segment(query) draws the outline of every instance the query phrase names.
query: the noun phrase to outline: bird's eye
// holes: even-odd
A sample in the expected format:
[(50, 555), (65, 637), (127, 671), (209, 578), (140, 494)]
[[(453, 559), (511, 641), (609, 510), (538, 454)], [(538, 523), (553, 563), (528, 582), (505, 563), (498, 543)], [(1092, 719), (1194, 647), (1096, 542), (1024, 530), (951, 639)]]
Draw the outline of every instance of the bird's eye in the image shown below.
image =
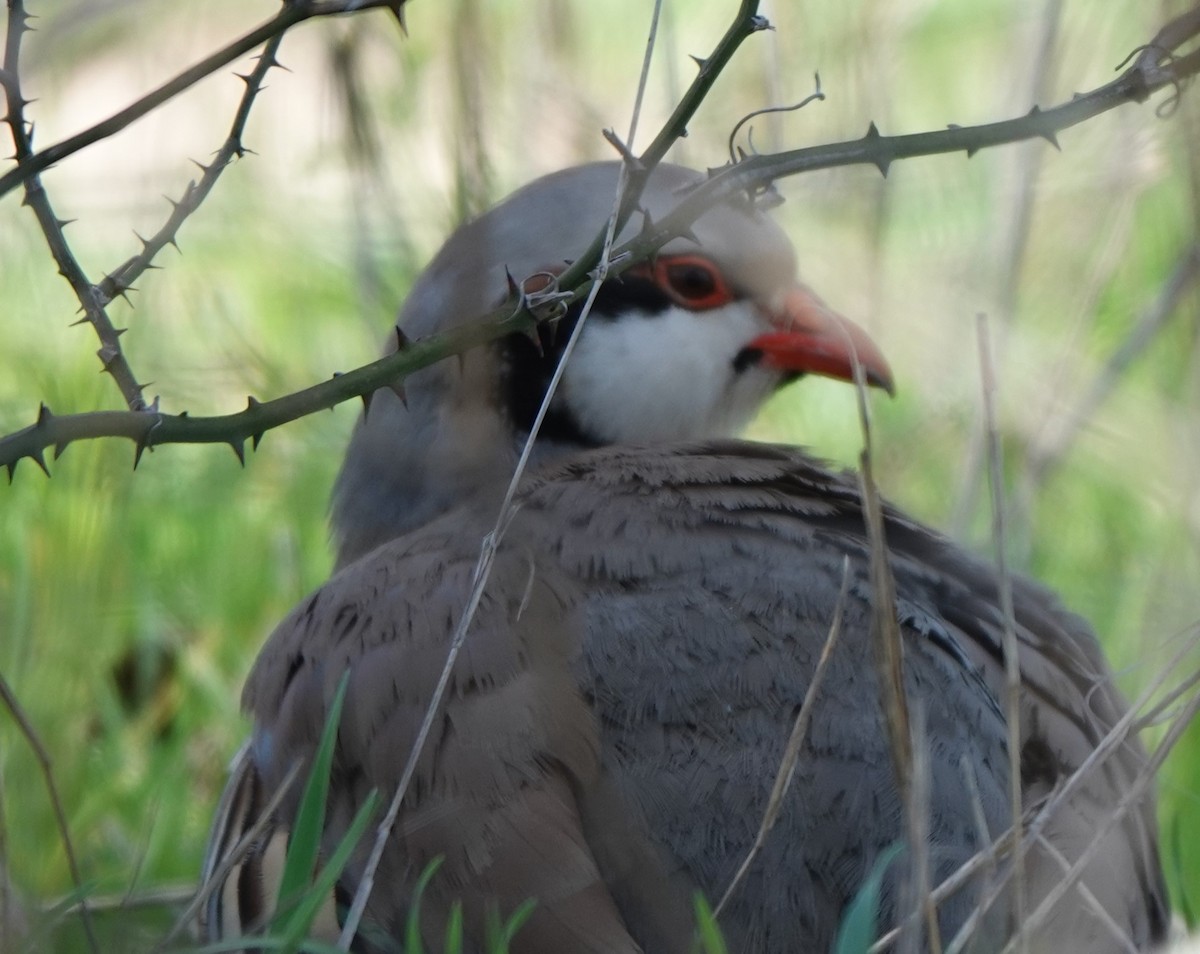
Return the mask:
[(681, 296), (690, 300), (698, 300), (708, 298), (716, 289), (717, 284), (715, 277), (710, 270), (699, 265), (691, 264), (676, 264), (668, 267), (667, 274), (670, 285)]
[(655, 262), (655, 277), (661, 287), (678, 303), (691, 310), (703, 310), (715, 308), (728, 303), (733, 297), (723, 279), (711, 262), (698, 256), (663, 256)]

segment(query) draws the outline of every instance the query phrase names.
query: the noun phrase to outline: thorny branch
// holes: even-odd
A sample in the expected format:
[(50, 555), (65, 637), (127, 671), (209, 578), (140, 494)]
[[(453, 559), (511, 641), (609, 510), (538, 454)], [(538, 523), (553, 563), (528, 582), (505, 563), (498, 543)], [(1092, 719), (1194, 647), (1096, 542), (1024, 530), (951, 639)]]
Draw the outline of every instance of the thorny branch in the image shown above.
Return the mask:
[[(342, 11), (337, 5), (321, 4), (322, 14), (313, 3), (285, 4), (284, 13), (246, 37), (273, 29), (253, 71), (238, 75), (246, 85), (229, 134), (209, 165), (199, 164), (203, 174), (198, 184), (190, 181), (180, 201), (168, 200), (173, 208), (165, 224), (149, 240), (138, 236), (143, 249), (97, 283), (90, 282), (71, 250), (62, 229), (70, 222), (56, 217), (40, 178), (40, 157), (51, 156), (47, 164), (114, 133), (178, 93), (198, 79), (227, 62), (226, 52), (242, 48), (246, 36), (112, 117), (65, 142), (36, 154), (33, 149), (33, 125), (25, 120), (24, 108), (28, 103), (20, 88), (19, 56), (22, 36), (32, 29), (21, 0), (9, 0), (4, 62), (0, 75), (7, 103), (6, 123), (10, 126), (15, 147), (16, 168), (0, 178), (0, 183), (13, 176), (12, 185), (24, 183), (25, 201), (34, 211), (61, 274), (69, 281), (85, 315), (78, 323), (91, 323), (101, 341), (98, 355), (105, 371), (114, 378), (131, 413), (151, 410), (143, 395), (146, 385), (139, 383), (123, 352), (119, 340), (125, 330), (114, 327), (105, 308), (118, 295), (124, 296), (166, 244), (175, 244), (180, 226), (202, 203), (232, 159), (246, 153), (241, 138), (254, 101), (270, 68), (279, 65), (276, 54), (286, 29), (308, 16), (325, 15)], [(387, 5), (399, 16), (399, 2)]]
[[(658, 222), (647, 222), (641, 233), (615, 250), (609, 274), (615, 275), (677, 236), (687, 235), (690, 225), (710, 206), (739, 193), (759, 194), (778, 178), (814, 170), (857, 164), (873, 164), (885, 175), (892, 161), (919, 156), (963, 152), (969, 157), (985, 148), (1041, 137), (1057, 147), (1057, 134), (1126, 102), (1142, 102), (1167, 86), (1175, 91), (1162, 106), (1176, 102), (1185, 82), (1200, 71), (1200, 50), (1177, 52), (1200, 34), (1199, 7), (1168, 23), (1115, 80), (1049, 109), (1034, 107), (1024, 116), (992, 123), (897, 136), (883, 136), (872, 122), (864, 136), (856, 140), (759, 155), (713, 171), (709, 180), (685, 197), (676, 210)], [(514, 299), (471, 326), (408, 344), (393, 354), (334, 379), (265, 403), (251, 398), (245, 411), (222, 416), (194, 417), (151, 410), (54, 415), (43, 405), (34, 424), (0, 439), (0, 463), (12, 473), (17, 462), (27, 457), (44, 466), (44, 450), (53, 447), (58, 454), (72, 441), (85, 438), (126, 437), (135, 442), (138, 458), (145, 448), (168, 443), (229, 443), (239, 454), (247, 437), (256, 442), (266, 430), (357, 396), (364, 398), (383, 386), (398, 386), (406, 375), (444, 357), (531, 326), (540, 317)], [(631, 195), (636, 195), (642, 178), (685, 127), (725, 61), (744, 37), (730, 34), (701, 66), (701, 73), (661, 133), (639, 159), (627, 158), (631, 165)], [(597, 242), (560, 277), (561, 302), (569, 304), (587, 295), (602, 250)], [(279, 30), (308, 17), (346, 11), (353, 4), (318, 1), (300, 5), (303, 14), (281, 15), (269, 23)], [(745, 36), (768, 26), (761, 17), (738, 18), (747, 24)], [(7, 65), (1, 77), (8, 92), (15, 80)], [(275, 35), (263, 27), (246, 37)], [(396, 10), (396, 3), (361, 3)], [(636, 200), (621, 210), (627, 220)]]
[[(98, 355), (105, 370), (114, 378), (131, 411), (140, 411), (146, 407), (142, 394), (143, 386), (138, 383), (121, 350), (118, 340), (123, 331), (114, 327), (104, 308), (99, 289), (88, 280), (66, 240), (63, 229), (69, 222), (56, 216), (38, 174), (32, 174), (24, 179), (25, 192), (24, 201), (34, 212), (60, 273), (70, 284), (84, 312), (84, 320), (92, 324), (101, 343)], [(10, 0), (9, 4), (4, 56), (4, 89), (7, 108), (5, 119), (11, 130), (18, 167), (32, 156), (32, 125), (25, 120), (24, 107), (28, 102), (21, 93), (19, 66), (22, 36), (31, 29), (22, 0)]]

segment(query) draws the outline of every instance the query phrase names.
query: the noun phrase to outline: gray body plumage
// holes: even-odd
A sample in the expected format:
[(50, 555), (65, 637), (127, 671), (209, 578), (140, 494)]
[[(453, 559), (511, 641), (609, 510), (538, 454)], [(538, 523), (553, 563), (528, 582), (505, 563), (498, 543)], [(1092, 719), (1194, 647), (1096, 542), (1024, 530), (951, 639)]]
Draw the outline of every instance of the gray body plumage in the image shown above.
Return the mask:
[[(547, 446), (524, 481), (477, 615), (380, 867), (366, 915), (375, 926), (400, 937), (418, 874), (435, 855), (446, 859), (426, 894), (421, 924), (434, 947), (455, 900), (464, 904), (470, 950), (479, 950), (487, 906), (509, 912), (530, 896), (539, 902), (513, 946), (518, 953), (691, 951), (695, 890), (716, 902), (753, 842), (789, 734), (834, 618), (845, 559), (850, 573), (841, 629), (781, 816), (720, 922), (732, 952), (827, 951), (844, 912), (883, 852), (907, 837), (873, 659), (868, 551), (861, 504), (854, 479), (832, 473), (797, 449), (722, 439), (653, 445)], [(351, 672), (331, 782), (326, 847), (331, 850), (370, 789), (389, 797), (400, 777), (467, 598), (480, 542), (491, 526), (522, 435), (503, 409), (506, 368), (497, 349), (484, 348), (413, 374), (406, 386), (408, 406), (382, 391), (353, 437), (333, 504), (340, 571), (280, 624), (255, 664), (243, 698), (256, 730), (236, 783), (264, 799), (297, 760), (310, 759), (341, 674)], [(989, 566), (890, 508), (884, 521), (903, 639), (905, 686), (925, 728), (929, 880), (936, 885), (1011, 825), (999, 584)], [(452, 238), (414, 288), (400, 320), (411, 338), (475, 317), (504, 296), (504, 265), (519, 277), (579, 253), (609, 210), (616, 166), (597, 164), (541, 180)], [(1090, 629), (1039, 586), (1017, 578), (1014, 591), (1021, 669), (1022, 809), (1029, 814), (1089, 756), (1126, 710)], [(1153, 942), (1165, 929), (1165, 896), (1154, 833), (1153, 800), (1147, 797), (1114, 825), (1081, 880), (1094, 902), (1072, 890), (1033, 940), (1034, 951), (1115, 951)], [(1141, 746), (1130, 736), (1047, 824), (1025, 865), (1030, 907), (1042, 897), (1093, 839), (1146, 761)], [(735, 285), (755, 291), (794, 281), (791, 246), (759, 212), (743, 206), (719, 208), (697, 223), (697, 236)], [(939, 907), (942, 939), (949, 938), (1008, 865), (1004, 860), (975, 876)], [(888, 927), (909, 914), (910, 856), (901, 853), (886, 877), (880, 920)], [(994, 950), (1011, 929), (1011, 895), (1003, 890), (977, 932), (974, 950)], [(696, 175), (668, 166), (652, 182), (647, 201), (657, 216)], [(209, 910), (210, 935), (250, 921), (226, 890)], [(354, 891), (367, 849), (361, 846), (342, 881), (341, 901)], [(244, 893), (264, 867), (253, 855), (232, 876)], [(269, 831), (285, 831), (295, 811), (295, 793), (283, 802)]]

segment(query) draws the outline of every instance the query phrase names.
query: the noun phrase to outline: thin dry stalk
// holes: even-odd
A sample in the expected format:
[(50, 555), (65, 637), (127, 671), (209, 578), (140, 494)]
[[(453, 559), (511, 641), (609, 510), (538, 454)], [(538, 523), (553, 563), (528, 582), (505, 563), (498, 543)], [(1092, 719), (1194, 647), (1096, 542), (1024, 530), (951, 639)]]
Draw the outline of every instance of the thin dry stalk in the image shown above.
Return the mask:
[(14, 909), (14, 900), (12, 887), (8, 875), (8, 840), (7, 817), (5, 805), (5, 780), (3, 763), (0, 761), (0, 952), (7, 951), (9, 947), (9, 931), (12, 924), (12, 917), (11, 913)]
[[(123, 892), (118, 894), (92, 895), (87, 900), (88, 906), (93, 914), (140, 910), (153, 908), (174, 907), (191, 903), (197, 896), (198, 886), (192, 882), (187, 884), (164, 885), (136, 892)], [(60, 908), (66, 914), (77, 913), (80, 906), (78, 900), (67, 905), (68, 898), (62, 898), (51, 901), (47, 908)]]
[[(999, 896), (1006, 879), (999, 879), (992, 889), (976, 906), (962, 924), (945, 949), (945, 954), (959, 954), (970, 941), (980, 922)], [(976, 858), (986, 856), (989, 870), (994, 867), (994, 861), (1005, 852), (1011, 850), (1013, 843), (1013, 832), (1010, 827), (987, 851), (979, 853)], [(882, 950), (887, 934), (871, 950)], [(934, 895), (939, 893), (935, 888)]]
[[(889, 561), (882, 506), (872, 471), (872, 442), (866, 378), (853, 343), (844, 331), (843, 338), (851, 359), (863, 445), (858, 476), (870, 553), (870, 573), (872, 600), (872, 631), (881, 696), (899, 794), (904, 809), (914, 867), (913, 885), (921, 884), (920, 859), (926, 857), (916, 844), (925, 838), (923, 808), (915, 796), (913, 781), (914, 760), (912, 723), (903, 678), (903, 644), (896, 612), (895, 584)], [(940, 936), (935, 905), (928, 889), (920, 889), (920, 910), (926, 914), (927, 939), (931, 949), (940, 954)], [(907, 932), (901, 943), (917, 944), (916, 932)]]
[(8, 851), (8, 834), (4, 795), (5, 791), (3, 768), (0, 764), (0, 954), (7, 954), (18, 950), (26, 928), (24, 914), (9, 876)]
[[(1066, 331), (1066, 344), (1049, 381), (1050, 389), (1046, 402), (1047, 407), (1060, 407), (1068, 401), (1067, 395), (1079, 392), (1078, 382), (1070, 380), (1070, 374), (1079, 364), (1077, 344), (1091, 327), (1101, 303), (1101, 296), (1110, 286), (1120, 267), (1126, 262), (1134, 230), (1138, 193), (1122, 193), (1102, 225), (1102, 240), (1099, 250), (1089, 259), (1087, 276), (1077, 292), (1072, 293), (1069, 312), (1064, 316), (1061, 327)], [(1041, 448), (1053, 446), (1070, 414), (1043, 414), (1037, 421), (1030, 421), (1031, 433), (1026, 443), (1026, 468), (1022, 475), (1021, 498), (1016, 513), (1021, 520), (1030, 512), (1036, 483), (1030, 472)]]
[[(338, 940), (340, 950), (349, 951), (374, 885), (374, 877), (416, 768), (417, 761), (427, 741), (455, 664), (481, 600), (501, 541), (515, 513), (515, 496), (533, 450), (533, 446), (568, 362), (578, 341), (607, 272), (618, 226), (619, 212), (628, 201), (630, 162), (621, 166), (612, 212), (607, 223), (600, 260), (594, 282), (550, 382), (523, 448), (491, 532), (484, 538), (473, 576), (472, 589), (451, 640), (444, 664), (396, 790), (376, 831), (376, 837)], [(661, 3), (656, 2), (643, 68), (630, 123), (629, 143), (633, 142), (644, 96)]]
[[(1001, 321), (1007, 324), (1013, 320), (1031, 234), (1035, 199), (1046, 150), (1032, 143), (1015, 150), (1016, 202), (1011, 204), (1007, 194), (1003, 203), (1013, 211), (1004, 241), (1003, 264), (998, 275), (998, 294)], [(1038, 24), (1037, 49), (1026, 99), (1038, 105), (1050, 98), (1056, 65), (1056, 55), (1064, 5), (1063, 0), (1046, 0)]]
[[(161, 954), (173, 940), (194, 924), (197, 914), (208, 901), (214, 891), (223, 886), (231, 871), (246, 855), (270, 823), (277, 808), (299, 775), (300, 767), (299, 763), (293, 765), (251, 826), (241, 836), (232, 850), (221, 857), (219, 863), (205, 873), (202, 882), (191, 901), (177, 919), (171, 929), (154, 949), (154, 954)], [(240, 759), (248, 757), (247, 747), (243, 746), (235, 758), (235, 766)], [(224, 813), (218, 811), (218, 818)]]
[(80, 917), (89, 949), (94, 954), (98, 954), (99, 950), (93, 928), (91, 914), (87, 906), (83, 883), (72, 842), (67, 821), (55, 783), (51, 759), (38, 734), (20, 704), (4, 676), (0, 673), (0, 695), (21, 730), (39, 764), (51, 802), (74, 888), (80, 899)]
[[(1194, 649), (1189, 643), (1183, 646), (1158, 673), (1125, 714), (1108, 732), (1092, 752), (1071, 775), (1067, 777), (1039, 809), (1026, 827), (1024, 837), (1026, 849), (1041, 834), (1046, 824), (1075, 794), (1086, 779), (1122, 745), (1140, 721), (1138, 715), (1158, 694), (1169, 678)], [(960, 890), (983, 869), (994, 865), (995, 861), (1012, 850), (1014, 831), (1010, 828), (998, 836), (990, 845), (975, 854), (932, 890), (932, 897), (939, 903)], [(946, 954), (955, 954), (977, 926), (983, 915), (1004, 890), (1006, 879), (1000, 879), (991, 884), (987, 893), (964, 923), (959, 933), (946, 950)], [(868, 954), (877, 954), (891, 947), (908, 925), (902, 923), (882, 935), (869, 949)], [(1190, 674), (1181, 682), (1190, 686), (1197, 682), (1196, 674)], [(1169, 694), (1176, 695), (1179, 688), (1174, 687)], [(1157, 749), (1154, 758), (1159, 758)]]
[[(1104, 838), (1112, 828), (1132, 810), (1137, 807), (1146, 794), (1167, 755), (1175, 746), (1200, 710), (1200, 693), (1197, 693), (1180, 712), (1140, 773), (1133, 781), (1112, 812), (1097, 827), (1093, 834), (1093, 839), (1062, 878), (1051, 889), (1035, 910), (1029, 914), (1025, 927), (1030, 931), (1035, 930), (1050, 917), (1056, 904), (1078, 881), (1086, 868), (1103, 846)], [(1011, 941), (1000, 954), (1011, 954), (1014, 945)]]
[[(1155, 705), (1143, 714), (1134, 725), (1134, 731), (1139, 732), (1146, 728), (1171, 720), (1176, 716), (1168, 711), (1176, 707), (1180, 699), (1200, 685), (1200, 670), (1197, 670), (1157, 701)], [(1193, 632), (1193, 639), (1199, 634)]]
[[(1138, 954), (1138, 948), (1128, 936), (1116, 923), (1103, 905), (1086, 885), (1078, 884), (1075, 888), (1093, 913), (1125, 950), (1127, 954)], [(1066, 858), (1045, 836), (1039, 835), (1037, 839), (1038, 846), (1067, 874), (1070, 870), (1070, 863)]]
[[(515, 494), (531, 454), (533, 443), (548, 410), (550, 400), (601, 286), (602, 277), (593, 286), (581, 312), (579, 320), (567, 344), (519, 459), (493, 527), (481, 543), (481, 551), (473, 573), (472, 588), (452, 637), (445, 661), (400, 780), (387, 810), (377, 829), (376, 837), (339, 940), (339, 949), (349, 951), (374, 884), (374, 877), (416, 767), (417, 761), (427, 741), (446, 691), (453, 669), (481, 600), (502, 539), (515, 513)], [(627, 182), (623, 174), (619, 180), (617, 202)]]
[(996, 379), (990, 346), (987, 316), (981, 313), (977, 317), (977, 332), (981, 373), (982, 408), (985, 432), (993, 517), (992, 526), (1001, 610), (1004, 624), (1002, 642), (1005, 670), (1005, 711), (1009, 768), (1009, 795), (1014, 838), (1012, 877), (1014, 888), (1014, 914), (1022, 950), (1027, 952), (1028, 944), (1024, 929), (1026, 894), (1024, 858), (1021, 829), (1023, 816), (1020, 761), (1021, 744), (1020, 719), (1021, 687), (1020, 659), (1012, 592), (1012, 582), (1007, 563), (1007, 533), (1001, 445), (995, 407)]
[(330, 73), (344, 120), (342, 135), (344, 160), (351, 173), (349, 196), (354, 226), (350, 233), (356, 279), (355, 290), (362, 304), (361, 311), (365, 314), (387, 313), (392, 307), (385, 293), (384, 271), (381, 261), (372, 251), (377, 246), (376, 231), (382, 227), (387, 229), (386, 247), (395, 250), (395, 258), (412, 257), (412, 252), (401, 207), (385, 156), (377, 117), (369, 103), (369, 94), (365, 85), (364, 49), (372, 35), (365, 21), (358, 19), (344, 35), (329, 41)]
[(894, 580), (890, 568), (881, 502), (872, 470), (872, 439), (865, 377), (852, 341), (843, 333), (846, 345), (851, 354), (863, 448), (860, 454), (858, 478), (870, 553), (870, 573), (872, 600), (872, 625), (882, 705), (886, 720), (898, 790), (909, 821), (914, 817), (911, 803), (912, 733), (903, 675), (903, 645), (895, 610), (896, 598)]
[(806, 737), (817, 694), (833, 651), (841, 632), (845, 601), (848, 595), (850, 575), (849, 557), (843, 557), (842, 578), (830, 628), (815, 669), (785, 747), (769, 798), (754, 841), (744, 860), (734, 875), (713, 912), (714, 917), (718, 918), (747, 873), (778, 818), (784, 800), (792, 782), (802, 746)]
[[(911, 795), (914, 811), (910, 824), (913, 877), (911, 884), (913, 896), (914, 922), (924, 917), (927, 933), (927, 948), (934, 954), (942, 954), (942, 945), (936, 905), (932, 898), (929, 871), (929, 835), (930, 777), (925, 712), (918, 699), (912, 710), (912, 788)], [(901, 942), (914, 953), (920, 950), (918, 933), (912, 930)]]
[(983, 852), (987, 879), (994, 877), (996, 855), (995, 842), (990, 832), (974, 766), (968, 755), (964, 753), (960, 760), (960, 769), (970, 793), (973, 816), (980, 844), (988, 847)]
[(477, 216), (490, 204), (493, 179), (486, 141), (489, 112), (484, 92), (486, 75), (495, 75), (495, 66), (490, 62), (492, 51), (482, 18), (479, 0), (458, 0), (450, 14), (454, 26), (451, 43), (452, 65), (453, 128), (449, 131), (453, 150), (454, 188), (454, 206), (457, 220), (462, 221)]

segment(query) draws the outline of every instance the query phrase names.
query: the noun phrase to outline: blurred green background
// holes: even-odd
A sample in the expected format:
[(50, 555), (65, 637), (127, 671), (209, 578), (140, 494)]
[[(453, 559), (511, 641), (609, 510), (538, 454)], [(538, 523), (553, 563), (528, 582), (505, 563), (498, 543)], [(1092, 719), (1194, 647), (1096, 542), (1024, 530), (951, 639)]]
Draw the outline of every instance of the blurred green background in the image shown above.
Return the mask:
[[(1181, 648), (1196, 644), (1200, 609), (1200, 298), (1194, 280), (1138, 355), (1085, 414), (1076, 413), (1197, 242), (1200, 98), (1190, 94), (1168, 119), (1152, 103), (1125, 106), (1061, 136), (1061, 153), (1044, 143), (894, 164), (886, 181), (871, 167), (822, 172), (782, 182), (780, 218), (797, 243), (803, 275), (831, 304), (869, 327), (898, 371), (899, 397), (874, 404), (876, 475), (889, 498), (986, 553), (991, 546), (986, 470), (978, 456), (981, 414), (975, 315), (988, 314), (998, 368), (1012, 560), (1093, 621), (1132, 696)], [(307, 24), (290, 33), (245, 134), (253, 153), (234, 165), (136, 292), (110, 309), (133, 368), (170, 412), (228, 413), (370, 361), (415, 274), (457, 222), (537, 175), (581, 160), (611, 156), (599, 130), (626, 131), (652, 7), (646, 0), (417, 1), (408, 12), (409, 39), (384, 12)], [(226, 447), (165, 447), (145, 456), (136, 474), (128, 441), (72, 444), (47, 480), (27, 461), (0, 491), (0, 665), (48, 751), (90, 892), (123, 895), (193, 881), (225, 766), (245, 729), (236, 705), (242, 678), (273, 623), (329, 573), (325, 500), (358, 403), (271, 431), (243, 469)], [(872, 119), (887, 134), (1003, 119), (1109, 81), (1117, 64), (1181, 6), (1129, 0), (855, 0), (838, 5), (763, 2), (776, 30), (750, 38), (670, 158), (701, 167), (724, 162), (730, 128), (749, 110), (801, 100), (819, 69), (826, 102), (751, 123), (760, 151), (859, 137)], [(30, 2), (39, 19), (24, 47), (24, 81), (42, 147), (92, 124), (273, 13), (271, 2)], [(226, 68), (124, 132), (64, 161), (43, 178), (83, 266), (96, 280), (139, 249), (133, 231), (153, 233), (189, 180), (223, 140), (243, 85)], [(0, 433), (32, 423), (40, 400), (59, 413), (122, 406), (113, 381), (97, 373), (96, 341), (62, 280), (17, 193), (0, 198)], [(0, 713), (0, 848), (21, 896), (44, 905), (72, 890), (50, 803), (31, 750), (7, 712)], [(638, 141), (645, 145), (695, 71), (688, 54), (706, 55), (736, 8), (735, 0), (666, 0)], [(851, 388), (807, 381), (776, 398), (752, 435), (800, 443), (849, 466), (861, 445)], [(1160, 777), (1167, 866), (1177, 900), (1200, 901), (1200, 732), (1193, 726)]]

